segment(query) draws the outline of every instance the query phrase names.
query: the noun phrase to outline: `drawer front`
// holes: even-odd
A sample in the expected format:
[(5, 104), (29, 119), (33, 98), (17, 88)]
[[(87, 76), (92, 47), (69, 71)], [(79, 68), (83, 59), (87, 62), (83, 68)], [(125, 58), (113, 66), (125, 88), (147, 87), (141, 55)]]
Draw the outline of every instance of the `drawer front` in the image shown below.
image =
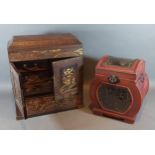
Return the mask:
[(54, 97), (51, 95), (47, 95), (43, 96), (37, 97), (28, 98), (25, 100), (27, 115), (27, 117), (35, 116), (36, 115), (40, 115), (48, 113), (55, 111), (56, 107), (56, 102), (55, 104)]
[(24, 96), (36, 95), (41, 94), (48, 93), (52, 93), (52, 78), (50, 72), (46, 71), (47, 72), (30, 73), (24, 74), (23, 77), (23, 84)]
[(16, 62), (15, 64), (16, 68), (20, 71), (18, 72), (30, 72), (37, 71), (41, 71), (49, 69), (49, 62), (46, 60), (43, 60), (39, 61), (32, 61), (20, 62)]
[(27, 117), (31, 117), (35, 116), (40, 115), (51, 113), (57, 112), (64, 111), (77, 108), (77, 105), (74, 103), (77, 102), (77, 98), (71, 98), (65, 99), (63, 102), (59, 103), (61, 102), (56, 102), (54, 98), (54, 96), (50, 95), (43, 95), (45, 96), (35, 97), (27, 98), (25, 99), (26, 109)]

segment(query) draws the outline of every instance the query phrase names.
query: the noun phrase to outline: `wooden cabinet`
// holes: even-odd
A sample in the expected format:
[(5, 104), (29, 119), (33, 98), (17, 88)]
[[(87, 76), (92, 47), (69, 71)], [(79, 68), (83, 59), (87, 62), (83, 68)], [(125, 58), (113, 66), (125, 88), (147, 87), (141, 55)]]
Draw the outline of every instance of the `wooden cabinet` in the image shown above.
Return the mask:
[(103, 56), (105, 57), (101, 58), (96, 67), (96, 72), (95, 77), (92, 82), (90, 91), (91, 97), (92, 102), (90, 106), (92, 110), (95, 114), (108, 116), (114, 118), (130, 123), (134, 123), (136, 116), (139, 111), (142, 104), (144, 98), (148, 91), (149, 85), (149, 83), (147, 75), (145, 69), (145, 63), (143, 60), (137, 59), (134, 60), (109, 56)]
[(82, 45), (79, 40), (70, 34), (52, 34), (48, 35), (28, 36), (15, 36), (9, 44), (8, 49), (12, 82), (13, 86), (13, 90), (15, 98), (16, 107), (17, 119), (24, 119), (35, 116), (67, 110), (82, 107), (83, 103), (82, 91), (83, 73), (83, 50)]

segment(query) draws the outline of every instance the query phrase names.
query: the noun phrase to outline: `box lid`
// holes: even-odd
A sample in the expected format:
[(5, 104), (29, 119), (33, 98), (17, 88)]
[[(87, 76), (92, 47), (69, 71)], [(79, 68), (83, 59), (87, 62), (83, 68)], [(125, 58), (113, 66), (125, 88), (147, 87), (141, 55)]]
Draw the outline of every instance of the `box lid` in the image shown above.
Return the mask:
[(138, 73), (140, 73), (144, 71), (145, 64), (143, 60), (137, 59), (131, 59), (121, 58), (110, 56), (105, 56), (101, 58), (96, 67), (96, 73), (99, 74), (116, 74), (123, 77), (124, 78), (134, 80), (137, 78)]
[(46, 59), (56, 57), (62, 57), (75, 56), (82, 55), (83, 53), (82, 43), (74, 36), (72, 34), (66, 33), (51, 33), (53, 34), (37, 35), (18, 36), (14, 36), (10, 42), (8, 44), (9, 60), (12, 62), (18, 61), (22, 61), (40, 59)]

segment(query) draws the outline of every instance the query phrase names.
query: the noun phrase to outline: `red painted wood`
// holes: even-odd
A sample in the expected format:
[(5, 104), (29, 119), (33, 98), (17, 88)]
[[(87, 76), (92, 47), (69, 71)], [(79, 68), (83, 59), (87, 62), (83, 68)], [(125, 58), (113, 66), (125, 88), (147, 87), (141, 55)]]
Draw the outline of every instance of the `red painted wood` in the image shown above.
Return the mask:
[[(95, 77), (92, 81), (90, 89), (90, 95), (92, 102), (90, 106), (90, 107), (94, 114), (103, 115), (114, 118), (122, 120), (128, 123), (134, 123), (136, 116), (140, 109), (145, 96), (147, 94), (149, 87), (149, 81), (147, 75), (145, 71), (145, 61), (136, 59), (132, 65), (132, 66), (128, 68), (117, 66), (107, 65), (103, 65), (103, 63), (110, 57), (108, 56), (103, 56), (99, 61), (96, 67), (96, 72)], [(110, 110), (100, 106), (97, 96), (97, 91), (99, 87), (101, 84), (105, 84), (127, 88), (129, 93), (130, 93), (132, 100), (128, 109), (124, 112), (123, 113), (115, 111)], [(109, 83), (108, 77), (111, 75), (115, 75), (120, 79), (119, 83), (115, 84), (113, 84)]]

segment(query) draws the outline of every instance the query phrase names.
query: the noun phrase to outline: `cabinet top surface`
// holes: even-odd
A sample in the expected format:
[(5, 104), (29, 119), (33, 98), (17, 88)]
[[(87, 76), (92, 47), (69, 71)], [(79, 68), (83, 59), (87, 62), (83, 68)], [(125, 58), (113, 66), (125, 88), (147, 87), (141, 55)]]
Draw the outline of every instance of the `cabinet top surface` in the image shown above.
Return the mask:
[(138, 59), (133, 59), (121, 58), (110, 56), (100, 65), (105, 66), (116, 66), (126, 68), (131, 68), (136, 61)]
[(100, 70), (102, 73), (102, 71), (105, 72), (115, 72), (131, 74), (137, 74), (137, 72), (140, 72), (144, 70), (145, 68), (145, 62), (144, 60), (136, 59), (119, 58), (111, 56), (105, 56), (101, 58), (96, 67), (96, 70)]
[(71, 57), (83, 55), (83, 51), (82, 44), (76, 37), (69, 33), (51, 33), (53, 34), (40, 35), (36, 35), (18, 36), (14, 36), (12, 40), (9, 42), (8, 47), (8, 51), (9, 61), (13, 62), (22, 61), (37, 60), (54, 58)]
[(81, 43), (76, 37), (69, 33), (50, 33), (52, 34), (36, 35), (30, 35), (18, 36), (14, 36), (10, 42), (9, 41), (8, 48), (9, 52), (13, 52), (14, 50), (18, 50), (22, 49), (26, 50), (31, 49), (45, 48), (49, 48), (63, 46), (81, 45)]

